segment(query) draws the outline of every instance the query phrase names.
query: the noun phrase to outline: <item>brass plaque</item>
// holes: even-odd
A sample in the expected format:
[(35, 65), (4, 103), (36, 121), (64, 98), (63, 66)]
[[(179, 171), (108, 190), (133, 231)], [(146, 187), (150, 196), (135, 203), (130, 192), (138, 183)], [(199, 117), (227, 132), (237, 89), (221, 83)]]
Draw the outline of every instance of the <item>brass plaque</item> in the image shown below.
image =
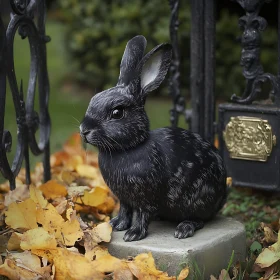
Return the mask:
[(230, 121), (227, 125), (223, 134), (224, 139), (231, 158), (248, 160), (259, 161), (267, 161), (268, 156), (270, 156), (272, 149), (276, 144), (276, 136), (272, 132), (272, 128), (267, 120), (262, 119), (253, 117), (237, 116), (239, 117), (231, 117)]

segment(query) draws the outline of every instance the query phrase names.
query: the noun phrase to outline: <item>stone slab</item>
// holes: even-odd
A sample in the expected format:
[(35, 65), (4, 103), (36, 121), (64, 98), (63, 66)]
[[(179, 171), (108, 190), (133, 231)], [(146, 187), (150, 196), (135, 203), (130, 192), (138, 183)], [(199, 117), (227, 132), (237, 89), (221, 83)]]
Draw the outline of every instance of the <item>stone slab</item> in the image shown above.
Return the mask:
[(114, 256), (121, 258), (133, 257), (140, 253), (151, 252), (159, 269), (167, 271), (169, 275), (177, 275), (181, 265), (188, 264), (191, 268), (192, 273), (195, 273), (194, 261), (202, 274), (204, 270), (204, 277), (201, 276), (195, 279), (209, 279), (210, 274), (218, 275), (221, 270), (227, 267), (233, 250), (234, 252), (235, 260), (244, 260), (246, 255), (246, 235), (244, 225), (237, 221), (231, 218), (221, 217), (216, 217), (214, 220), (206, 224), (204, 228), (196, 232), (193, 237), (185, 239), (178, 239), (173, 236), (177, 224), (160, 221), (155, 221), (150, 224), (148, 236), (144, 240), (129, 242), (123, 242), (124, 231), (120, 232), (113, 232), (112, 239), (108, 246), (109, 252)]

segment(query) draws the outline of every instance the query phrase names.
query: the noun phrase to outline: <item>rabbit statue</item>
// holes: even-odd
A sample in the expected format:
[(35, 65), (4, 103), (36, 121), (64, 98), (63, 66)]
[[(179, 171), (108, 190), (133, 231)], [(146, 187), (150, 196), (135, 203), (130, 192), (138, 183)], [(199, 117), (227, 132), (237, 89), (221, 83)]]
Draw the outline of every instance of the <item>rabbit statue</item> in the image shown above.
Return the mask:
[(195, 231), (202, 228), (205, 222), (213, 218), (225, 203), (227, 195), (226, 178), (226, 171), (222, 160), (216, 148), (197, 134), (180, 128), (170, 127), (149, 130), (149, 120), (144, 109), (145, 101), (148, 93), (158, 88), (166, 76), (172, 58), (172, 49), (170, 44), (162, 44), (157, 46), (144, 56), (146, 45), (146, 38), (140, 35), (131, 39), (127, 44), (121, 61), (119, 78), (116, 86), (99, 93), (92, 97), (83, 120), (80, 125), (80, 134), (84, 141), (98, 148), (100, 169), (105, 181), (113, 192), (120, 200), (119, 214), (110, 221), (114, 230), (122, 231), (127, 230), (124, 236), (124, 241), (133, 241), (142, 239), (146, 237), (151, 219), (158, 217), (165, 220), (174, 221), (178, 223), (174, 236), (179, 239), (193, 236)]

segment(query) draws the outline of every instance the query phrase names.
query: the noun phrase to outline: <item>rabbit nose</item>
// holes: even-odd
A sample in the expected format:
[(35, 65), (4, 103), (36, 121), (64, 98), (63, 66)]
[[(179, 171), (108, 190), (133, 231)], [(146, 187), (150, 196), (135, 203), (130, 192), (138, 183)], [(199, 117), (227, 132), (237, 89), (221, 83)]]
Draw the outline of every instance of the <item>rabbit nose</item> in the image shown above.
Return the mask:
[(80, 127), (80, 134), (82, 138), (84, 141), (84, 142), (88, 142), (86, 138), (86, 134), (87, 136), (90, 132), (91, 131), (86, 129), (86, 128), (81, 125), (80, 125), (79, 129)]

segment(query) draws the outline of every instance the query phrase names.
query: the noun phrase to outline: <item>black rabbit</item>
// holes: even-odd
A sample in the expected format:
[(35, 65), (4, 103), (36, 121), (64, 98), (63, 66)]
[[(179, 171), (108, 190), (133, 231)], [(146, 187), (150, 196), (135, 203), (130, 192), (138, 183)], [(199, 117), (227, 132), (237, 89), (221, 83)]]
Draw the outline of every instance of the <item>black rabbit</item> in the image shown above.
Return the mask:
[[(156, 47), (144, 56), (144, 51), (146, 47), (146, 39), (142, 36), (136, 36), (128, 42), (121, 62), (119, 79), (116, 86), (97, 94), (92, 98), (80, 127), (80, 132), (84, 141), (98, 147), (100, 169), (105, 181), (113, 192), (120, 199), (120, 210), (118, 215), (110, 221), (115, 230), (127, 230), (124, 236), (125, 241), (139, 240), (146, 237), (150, 220), (156, 216), (166, 220), (175, 221), (179, 223), (175, 231), (175, 237), (180, 238), (190, 237), (218, 212), (226, 201), (227, 192), (226, 183), (226, 171), (222, 160), (216, 148), (208, 142), (202, 139), (199, 135), (183, 129), (166, 127), (150, 131), (148, 118), (144, 109), (147, 94), (158, 87), (164, 79), (170, 64), (172, 53), (172, 47), (168, 44), (162, 44)], [(132, 222), (133, 212), (135, 212), (135, 218)]]

